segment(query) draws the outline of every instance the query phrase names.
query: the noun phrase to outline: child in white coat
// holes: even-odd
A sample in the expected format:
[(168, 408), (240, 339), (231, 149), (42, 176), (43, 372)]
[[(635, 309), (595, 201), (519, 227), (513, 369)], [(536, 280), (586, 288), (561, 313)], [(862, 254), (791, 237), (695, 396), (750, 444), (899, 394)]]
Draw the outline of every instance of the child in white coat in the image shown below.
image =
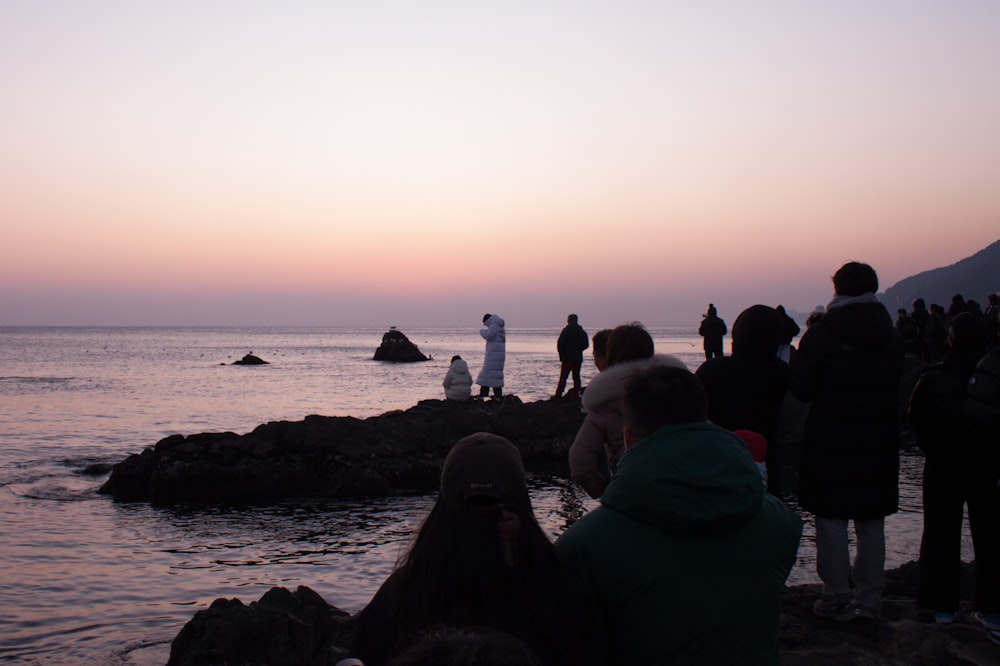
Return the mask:
[(467, 363), (458, 355), (454, 355), (451, 360), (450, 366), (444, 378), (443, 385), (447, 400), (464, 401), (470, 399), (473, 381)]

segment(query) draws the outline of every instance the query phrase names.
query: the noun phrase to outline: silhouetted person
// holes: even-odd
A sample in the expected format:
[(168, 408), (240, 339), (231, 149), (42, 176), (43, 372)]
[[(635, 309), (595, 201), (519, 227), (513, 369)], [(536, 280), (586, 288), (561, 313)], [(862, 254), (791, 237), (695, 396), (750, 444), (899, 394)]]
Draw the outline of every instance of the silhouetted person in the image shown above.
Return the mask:
[(927, 349), (929, 363), (935, 363), (941, 360), (946, 352), (947, 322), (947, 317), (943, 306), (932, 302), (929, 308), (929, 314), (927, 328), (925, 334), (925, 344)]
[(926, 340), (926, 333), (930, 315), (926, 307), (925, 301), (921, 298), (917, 298), (912, 302), (911, 313), (911, 317), (917, 329), (916, 343), (917, 349), (917, 355), (926, 362), (929, 362), (929, 357)]
[(993, 293), (988, 295), (988, 304), (984, 314), (988, 325), (988, 333), (987, 344), (988, 350), (1000, 344), (1000, 294)]
[(560, 333), (557, 342), (557, 347), (560, 363), (560, 373), (555, 395), (556, 399), (561, 396), (565, 388), (568, 376), (572, 373), (574, 394), (579, 395), (581, 388), (581, 370), (583, 359), (583, 351), (589, 347), (589, 340), (588, 335), (578, 322), (577, 314), (569, 314), (567, 320), (567, 324)]
[[(822, 596), (813, 606), (814, 614), (839, 621), (878, 616), (884, 583), (885, 542), (884, 517), (898, 511), (899, 493), (899, 387), (904, 357), (902, 341), (887, 310), (876, 298), (878, 283), (876, 272), (868, 264), (849, 262), (833, 275), (835, 294), (824, 317), (807, 329), (790, 364), (790, 389), (798, 399), (811, 403), (806, 420), (800, 465), (799, 496), (801, 507), (815, 515), (817, 572), (823, 583)], [(857, 540), (857, 553), (852, 566), (848, 542), (848, 522), (853, 522)]]
[(709, 421), (731, 431), (744, 429), (760, 433), (769, 443), (768, 466), (772, 471), (770, 488), (774, 493), (782, 492), (786, 474), (782, 470), (789, 456), (783, 456), (777, 435), (779, 414), (788, 388), (788, 365), (780, 360), (776, 353), (786, 333), (781, 315), (775, 309), (765, 305), (755, 305), (741, 312), (732, 326), (732, 355), (706, 360), (694, 373), (704, 386), (707, 397)]
[(780, 343), (777, 354), (780, 359), (786, 363), (790, 362), (790, 356), (793, 348), (792, 343), (793, 339), (800, 333), (800, 328), (796, 321), (786, 312), (783, 306), (779, 304), (775, 309), (781, 317), (782, 323), (782, 333)]
[(994, 534), (1000, 519), (994, 449), (985, 445), (977, 435), (975, 421), (965, 414), (969, 381), (985, 351), (986, 327), (982, 319), (970, 313), (961, 313), (952, 321), (948, 339), (949, 350), (941, 362), (930, 367), (921, 374), (910, 397), (908, 415), (918, 446), (926, 453), (923, 480), (923, 533), (920, 550), (918, 603), (934, 611), (937, 623), (951, 623), (959, 609), (963, 509), (967, 505), (975, 556), (976, 578), (974, 608), (985, 615), (1000, 615), (1000, 543)]
[(725, 322), (717, 316), (717, 311), (714, 305), (710, 303), (707, 311), (699, 327), (699, 335), (703, 337), (703, 346), (705, 353), (706, 359), (724, 355), (723, 348), (723, 338), (728, 331)]
[(897, 310), (897, 317), (895, 325), (903, 340), (905, 353), (911, 355), (916, 355), (918, 351), (917, 345), (918, 331), (916, 323), (908, 313), (904, 307)]

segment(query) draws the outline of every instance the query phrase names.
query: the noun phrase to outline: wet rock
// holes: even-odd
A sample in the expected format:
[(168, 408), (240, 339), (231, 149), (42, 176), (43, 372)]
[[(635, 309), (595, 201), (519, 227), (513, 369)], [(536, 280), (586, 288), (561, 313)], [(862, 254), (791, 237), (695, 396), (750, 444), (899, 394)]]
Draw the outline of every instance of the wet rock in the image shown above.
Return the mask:
[(313, 666), (330, 666), (347, 653), (336, 645), (346, 643), (349, 636), (344, 629), (348, 626), (349, 614), (329, 605), (312, 589), (300, 585), (294, 593), (282, 587), (274, 587), (255, 602), (245, 605), (238, 599), (216, 599), (208, 609), (197, 612), (172, 641), (168, 666), (179, 666), (209, 664), (299, 664)]
[(413, 343), (400, 331), (392, 326), (389, 331), (384, 334), (380, 346), (376, 349), (373, 360), (404, 363), (426, 361), (430, 359), (419, 351), (418, 347)]
[(233, 365), (257, 365), (268, 364), (270, 363), (256, 356), (251, 353), (248, 353), (239, 360), (233, 362)]
[(161, 503), (184, 501), (229, 502), (267, 502), (293, 497), (357, 497), (432, 491), (437, 488), (441, 465), (452, 444), (466, 435), (485, 430), (506, 437), (519, 447), (528, 468), (568, 474), (567, 452), (584, 417), (576, 400), (552, 400), (524, 403), (512, 394), (499, 401), (468, 401), (426, 400), (405, 411), (395, 411), (369, 418), (309, 416), (302, 420), (265, 423), (244, 436), (229, 432), (170, 436), (159, 441), (155, 446), (115, 464), (100, 492), (124, 500), (149, 500)]

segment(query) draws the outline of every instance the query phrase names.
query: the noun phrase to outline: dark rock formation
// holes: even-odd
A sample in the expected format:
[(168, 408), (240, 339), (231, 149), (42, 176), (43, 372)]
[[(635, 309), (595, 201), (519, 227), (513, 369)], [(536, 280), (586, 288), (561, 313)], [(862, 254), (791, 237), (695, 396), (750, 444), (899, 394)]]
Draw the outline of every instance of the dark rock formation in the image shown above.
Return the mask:
[(375, 351), (374, 360), (394, 362), (416, 362), (429, 360), (429, 358), (419, 351), (418, 347), (413, 343), (401, 332), (392, 327), (383, 336), (381, 344)]
[(233, 362), (233, 365), (255, 365), (268, 364), (270, 363), (256, 356), (251, 353), (244, 355), (240, 360)]
[(272, 501), (290, 497), (353, 497), (429, 491), (437, 488), (441, 463), (454, 442), (469, 434), (485, 430), (506, 437), (518, 446), (528, 468), (567, 470), (567, 452), (583, 419), (578, 400), (553, 400), (524, 403), (511, 394), (500, 401), (466, 401), (426, 400), (409, 409), (368, 418), (309, 416), (297, 422), (282, 421), (263, 424), (244, 436), (229, 432), (169, 436), (155, 445), (116, 464), (100, 492), (121, 499), (161, 502), (190, 501), (249, 502)]
[[(996, 664), (1000, 659), (1000, 649), (990, 642), (984, 629), (967, 615), (950, 625), (935, 625), (915, 603), (917, 567), (913, 562), (888, 572), (883, 616), (879, 621), (863, 620), (841, 623), (815, 617), (810, 608), (819, 594), (819, 585), (805, 585), (786, 588), (779, 637), (780, 662), (785, 666), (974, 665)], [(262, 664), (300, 664), (331, 665), (346, 655), (354, 627), (354, 618), (327, 603), (309, 588), (301, 587), (294, 593), (276, 586), (248, 607), (238, 600), (217, 599), (208, 610), (198, 611), (173, 641), (169, 665), (216, 663)], [(967, 564), (962, 583), (968, 587), (971, 568)]]
[(259, 601), (245, 605), (238, 599), (216, 599), (207, 610), (199, 611), (183, 628), (172, 642), (168, 666), (180, 666), (210, 664), (295, 664), (320, 666), (331, 665), (347, 653), (336, 646), (346, 644), (350, 637), (341, 627), (351, 627), (349, 614), (329, 606), (315, 591), (301, 585), (293, 594), (283, 587), (275, 587), (263, 595)]

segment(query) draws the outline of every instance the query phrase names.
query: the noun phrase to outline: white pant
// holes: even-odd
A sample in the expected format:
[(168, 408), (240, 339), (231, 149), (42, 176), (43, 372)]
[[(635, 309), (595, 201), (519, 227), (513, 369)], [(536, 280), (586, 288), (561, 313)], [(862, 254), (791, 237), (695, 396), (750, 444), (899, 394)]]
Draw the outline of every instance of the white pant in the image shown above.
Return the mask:
[(848, 520), (826, 518), (815, 516), (817, 573), (823, 582), (822, 598), (828, 605), (837, 605), (851, 601), (852, 585), (859, 608), (878, 611), (885, 582), (885, 549), (884, 518), (853, 521), (857, 544), (857, 553), (852, 567), (850, 559), (848, 536)]

